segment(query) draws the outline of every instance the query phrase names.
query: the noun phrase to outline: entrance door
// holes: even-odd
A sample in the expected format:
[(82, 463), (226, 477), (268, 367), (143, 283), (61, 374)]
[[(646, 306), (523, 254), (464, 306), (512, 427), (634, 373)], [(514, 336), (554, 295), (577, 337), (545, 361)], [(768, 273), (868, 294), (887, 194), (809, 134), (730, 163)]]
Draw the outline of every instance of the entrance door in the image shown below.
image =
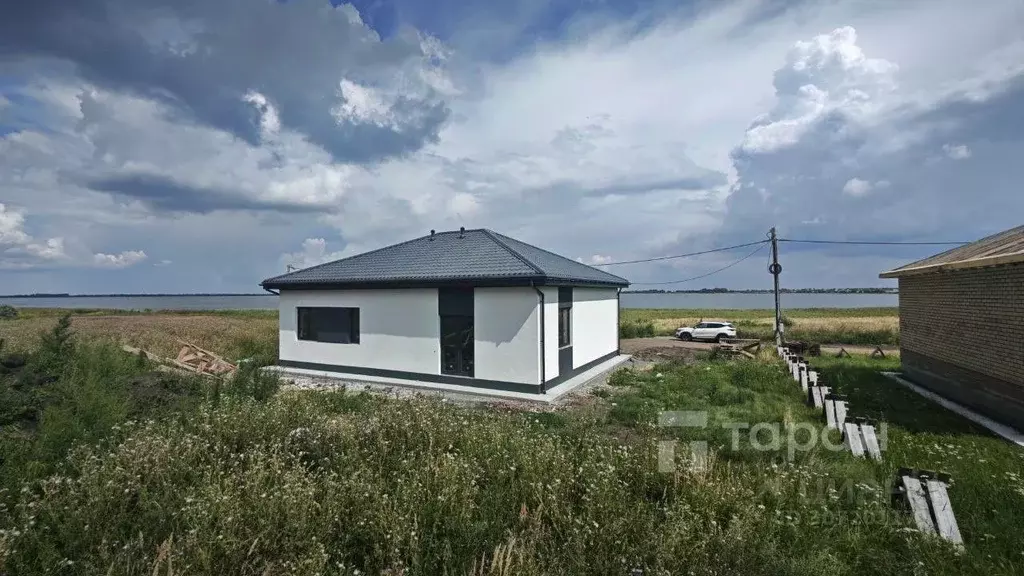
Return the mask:
[(470, 377), (474, 377), (474, 324), (473, 289), (445, 288), (439, 290), (439, 307), (441, 374)]

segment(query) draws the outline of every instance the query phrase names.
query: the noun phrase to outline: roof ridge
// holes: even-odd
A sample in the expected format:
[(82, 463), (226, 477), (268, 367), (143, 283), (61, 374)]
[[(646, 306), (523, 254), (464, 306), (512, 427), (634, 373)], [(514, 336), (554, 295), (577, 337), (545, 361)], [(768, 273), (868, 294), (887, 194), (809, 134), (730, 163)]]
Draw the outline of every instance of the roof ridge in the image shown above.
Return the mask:
[[(280, 280), (292, 275), (345, 261), (373, 254), (388, 249), (411, 243), (432, 236), (428, 234), (394, 244), (389, 244), (376, 249), (341, 258), (305, 268), (300, 269), (267, 279), (263, 283)], [(445, 234), (459, 232), (458, 231), (443, 231), (438, 234)]]
[(512, 248), (505, 242), (497, 237), (496, 235), (500, 236), (501, 235), (488, 229), (482, 228), (479, 230), (490, 238), (496, 243), (536, 272), (537, 273), (542, 276), (546, 276), (545, 272), (520, 253)]
[(625, 278), (616, 275), (596, 267), (567, 257), (553, 252), (532, 244), (527, 243), (504, 235), (500, 233), (487, 230), (484, 231), (486, 232), (528, 245), (535, 249), (553, 256), (584, 266), (593, 270), (628, 282)]

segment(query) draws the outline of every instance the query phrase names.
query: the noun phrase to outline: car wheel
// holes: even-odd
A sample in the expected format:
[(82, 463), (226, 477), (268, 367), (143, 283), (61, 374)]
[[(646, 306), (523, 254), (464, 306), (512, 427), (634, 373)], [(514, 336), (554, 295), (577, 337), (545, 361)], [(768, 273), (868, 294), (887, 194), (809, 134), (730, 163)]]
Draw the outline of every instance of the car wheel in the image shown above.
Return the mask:
[(679, 339), (685, 341), (691, 341), (693, 338), (691, 333), (683, 333), (679, 335)]
[(717, 343), (721, 343), (723, 339), (729, 338), (727, 334), (721, 333), (722, 334), (718, 334), (715, 338), (715, 342)]

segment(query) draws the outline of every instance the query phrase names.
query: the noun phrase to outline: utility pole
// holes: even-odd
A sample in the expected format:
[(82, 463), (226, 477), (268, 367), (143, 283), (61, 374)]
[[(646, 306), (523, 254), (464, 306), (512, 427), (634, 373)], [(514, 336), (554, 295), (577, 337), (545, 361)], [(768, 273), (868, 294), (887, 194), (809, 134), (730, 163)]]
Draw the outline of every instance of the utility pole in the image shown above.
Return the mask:
[(777, 346), (781, 346), (783, 341), (783, 333), (784, 329), (782, 322), (780, 300), (780, 295), (779, 278), (782, 268), (778, 261), (778, 245), (776, 231), (776, 227), (770, 229), (770, 235), (772, 254), (772, 262), (769, 268), (769, 272), (773, 275), (774, 287), (775, 317), (775, 337)]

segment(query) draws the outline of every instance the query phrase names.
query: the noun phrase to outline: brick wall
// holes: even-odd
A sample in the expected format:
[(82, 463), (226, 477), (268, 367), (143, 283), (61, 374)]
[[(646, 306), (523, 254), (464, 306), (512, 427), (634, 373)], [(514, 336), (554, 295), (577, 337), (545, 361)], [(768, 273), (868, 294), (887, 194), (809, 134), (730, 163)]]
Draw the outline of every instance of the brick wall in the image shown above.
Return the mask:
[[(900, 338), (904, 372), (921, 383), (1002, 420), (1017, 420), (1017, 413), (1024, 420), (1024, 264), (999, 267), (971, 269), (904, 277), (899, 280), (900, 300)], [(999, 404), (1009, 402), (1005, 410)]]

